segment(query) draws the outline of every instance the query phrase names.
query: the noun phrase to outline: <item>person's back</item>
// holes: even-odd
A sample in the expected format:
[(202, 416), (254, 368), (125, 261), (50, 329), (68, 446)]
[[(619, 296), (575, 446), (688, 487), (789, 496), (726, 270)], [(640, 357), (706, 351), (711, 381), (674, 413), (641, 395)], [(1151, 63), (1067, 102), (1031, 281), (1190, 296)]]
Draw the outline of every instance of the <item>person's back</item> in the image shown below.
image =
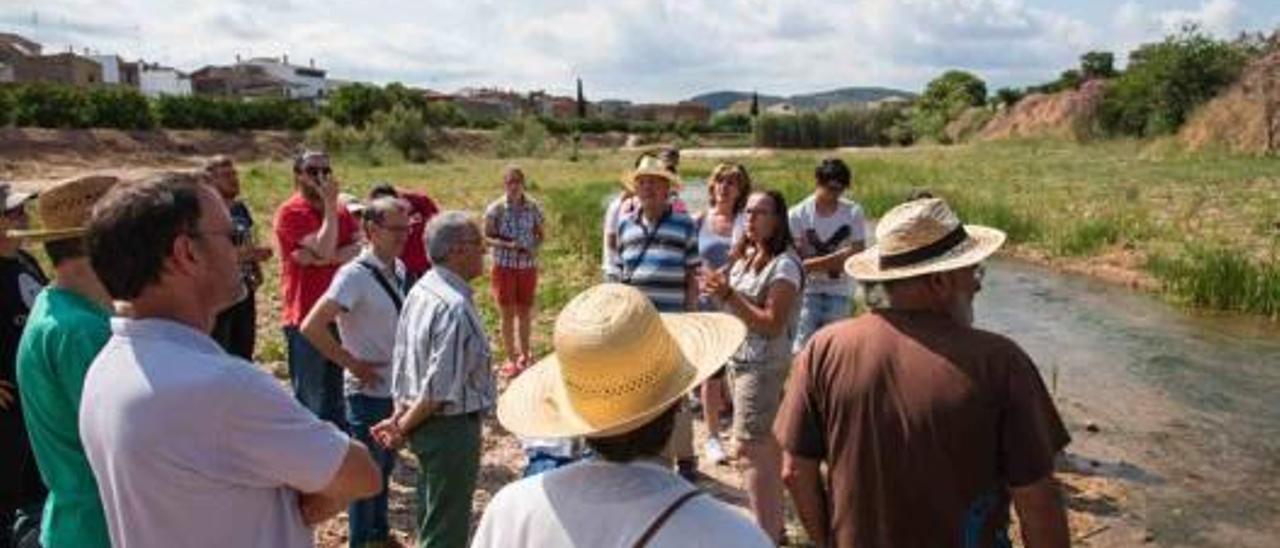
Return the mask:
[[(476, 547), (566, 546), (631, 547), (669, 505), (696, 488), (657, 462), (618, 463), (601, 460), (588, 460), (522, 480), (507, 486), (490, 502), (472, 545)], [(745, 547), (770, 545), (762, 531), (742, 513), (705, 493), (694, 496), (673, 512), (645, 545), (651, 548), (668, 547)]]
[(194, 545), (255, 546), (311, 546), (312, 534), (298, 511), (298, 492), (318, 491), (331, 480), (347, 451), (347, 438), (327, 424), (314, 420), (270, 377), (246, 362), (225, 354), (212, 339), (188, 327), (162, 320), (116, 320), (112, 323), (115, 334), (100, 353), (85, 382), (84, 405), (80, 419), (86, 451), (102, 486), (114, 546), (167, 546), (182, 538)]
[(1051, 472), (1055, 453), (1068, 439), (1033, 363), (1017, 345), (1002, 336), (960, 325), (943, 316), (922, 312), (880, 311), (845, 321), (818, 333), (797, 360), (791, 387), (804, 386), (807, 397), (791, 400), (803, 404), (784, 408), (778, 422), (788, 452), (828, 462), (830, 472), (832, 535), (843, 546), (989, 546), (1007, 539), (1009, 488), (1040, 480)]

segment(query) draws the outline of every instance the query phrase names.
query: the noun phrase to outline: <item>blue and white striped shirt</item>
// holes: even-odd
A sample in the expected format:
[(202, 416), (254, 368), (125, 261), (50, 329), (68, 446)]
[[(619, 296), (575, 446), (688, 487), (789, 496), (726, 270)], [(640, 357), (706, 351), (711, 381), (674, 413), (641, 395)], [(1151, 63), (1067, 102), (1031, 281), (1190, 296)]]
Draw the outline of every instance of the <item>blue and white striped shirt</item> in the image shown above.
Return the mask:
[(688, 214), (674, 211), (669, 208), (656, 225), (651, 228), (643, 218), (643, 210), (639, 209), (621, 219), (618, 227), (619, 259), (616, 270), (621, 273), (619, 282), (635, 287), (645, 293), (660, 312), (683, 312), (689, 310), (686, 301), (686, 276), (699, 266), (697, 226)]

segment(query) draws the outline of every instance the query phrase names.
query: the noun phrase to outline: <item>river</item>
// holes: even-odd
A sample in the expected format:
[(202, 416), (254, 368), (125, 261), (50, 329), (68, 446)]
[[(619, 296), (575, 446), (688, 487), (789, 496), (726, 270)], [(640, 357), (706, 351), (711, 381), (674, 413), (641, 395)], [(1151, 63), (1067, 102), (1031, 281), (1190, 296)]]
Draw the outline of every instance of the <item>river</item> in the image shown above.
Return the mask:
[[(1073, 469), (1119, 481), (1128, 495), (1125, 500), (1091, 499), (1086, 510), (1099, 515), (1105, 527), (1089, 540), (1092, 545), (1125, 546), (1140, 543), (1149, 531), (1152, 543), (1162, 546), (1280, 546), (1280, 325), (1261, 319), (1205, 314), (1179, 308), (1150, 295), (1016, 261), (990, 260), (983, 288), (975, 303), (976, 326), (1012, 337), (1032, 356), (1053, 392), (1074, 439), (1067, 451)], [(681, 195), (693, 211), (705, 208), (705, 184), (690, 180)]]

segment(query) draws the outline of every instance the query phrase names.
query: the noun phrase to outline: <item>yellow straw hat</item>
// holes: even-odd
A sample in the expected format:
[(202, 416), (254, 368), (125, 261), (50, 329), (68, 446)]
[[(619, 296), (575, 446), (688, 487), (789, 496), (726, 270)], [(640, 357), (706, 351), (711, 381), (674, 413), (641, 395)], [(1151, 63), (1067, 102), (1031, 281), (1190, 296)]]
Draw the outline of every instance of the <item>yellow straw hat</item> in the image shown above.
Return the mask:
[(632, 431), (652, 420), (721, 368), (746, 338), (746, 326), (734, 316), (717, 313), (659, 314), (645, 295), (633, 287), (617, 284), (602, 284), (589, 289), (575, 297), (557, 317), (553, 339), (555, 351), (515, 379), (498, 401), (497, 417), (503, 426), (517, 435), (539, 437), (605, 437)]
[(642, 157), (634, 170), (624, 174), (622, 178), (622, 185), (629, 191), (634, 193), (636, 189), (636, 179), (642, 176), (650, 176), (662, 178), (670, 184), (672, 190), (679, 190), (681, 186), (681, 181), (677, 174), (668, 169), (663, 161), (653, 155), (646, 155)]
[(881, 217), (876, 228), (876, 245), (850, 257), (845, 263), (845, 269), (849, 276), (863, 282), (876, 282), (910, 278), (932, 273), (954, 270), (974, 265), (987, 258), (1002, 246), (1006, 239), (1005, 233), (997, 229), (976, 225), (963, 225), (958, 217), (942, 199), (929, 198), (907, 202), (894, 208)]
[(41, 229), (13, 230), (6, 232), (7, 237), (37, 242), (51, 241), (81, 236), (85, 230), (84, 224), (89, 218), (93, 205), (118, 181), (118, 177), (107, 175), (88, 175), (62, 181), (39, 194), (36, 209)]

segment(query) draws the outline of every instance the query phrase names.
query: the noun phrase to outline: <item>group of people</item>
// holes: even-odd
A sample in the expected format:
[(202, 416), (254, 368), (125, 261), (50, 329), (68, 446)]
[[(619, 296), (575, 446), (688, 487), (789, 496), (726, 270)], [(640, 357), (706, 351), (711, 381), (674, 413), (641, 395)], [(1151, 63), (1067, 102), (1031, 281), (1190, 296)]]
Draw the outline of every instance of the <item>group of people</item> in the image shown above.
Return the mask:
[[(396, 545), (388, 524), (388, 481), (398, 452), (406, 448), (417, 461), (415, 536), (419, 546), (466, 546), (483, 445), (482, 421), (491, 413), (523, 442), (530, 457), (525, 478), (503, 488), (488, 504), (471, 546), (764, 546), (784, 544), (784, 489), (810, 538), (819, 546), (1006, 546), (1011, 500), (1028, 546), (1066, 546), (1067, 530), (1052, 463), (1069, 438), (1031, 360), (1010, 340), (973, 328), (972, 302), (982, 283), (982, 261), (1003, 244), (1002, 232), (962, 223), (940, 198), (911, 199), (880, 218), (876, 245), (868, 247), (861, 209), (844, 195), (854, 182), (848, 165), (832, 157), (815, 167), (814, 193), (791, 209), (778, 191), (756, 188), (742, 164), (717, 165), (708, 181), (708, 210), (693, 213), (680, 198), (679, 155), (674, 149), (639, 157), (604, 219), (604, 282), (577, 295), (556, 317), (552, 354), (535, 361), (529, 341), (536, 301), (539, 250), (548, 237), (541, 208), (525, 191), (525, 174), (514, 166), (502, 173), (502, 193), (478, 219), (462, 211), (442, 211), (427, 196), (378, 184), (363, 201), (343, 193), (324, 152), (304, 151), (293, 162), (294, 191), (273, 218), (274, 248), (257, 244), (232, 161), (216, 157), (197, 173), (162, 173), (128, 185), (106, 176), (77, 177), (32, 197), (1, 185), (0, 292), (9, 321), (0, 331), (7, 366), (0, 380), (5, 469), (0, 524), (22, 545), (97, 546), (310, 546), (313, 527), (346, 510), (351, 546)], [(256, 318), (253, 293), (262, 283), (262, 266), (278, 254), (290, 394), (252, 361)], [(708, 436), (701, 455), (718, 464), (734, 456), (743, 472), (751, 517), (699, 490), (690, 393), (696, 390)], [(497, 363), (471, 284), (485, 274), (485, 255), (492, 256), (491, 289), (501, 315), (502, 364)], [(51, 282), (21, 246), (42, 242), (55, 271)], [(877, 296), (870, 311), (849, 320), (857, 285)], [(28, 229), (25, 209), (35, 200), (40, 229)], [(500, 396), (497, 372), (511, 379)]]

